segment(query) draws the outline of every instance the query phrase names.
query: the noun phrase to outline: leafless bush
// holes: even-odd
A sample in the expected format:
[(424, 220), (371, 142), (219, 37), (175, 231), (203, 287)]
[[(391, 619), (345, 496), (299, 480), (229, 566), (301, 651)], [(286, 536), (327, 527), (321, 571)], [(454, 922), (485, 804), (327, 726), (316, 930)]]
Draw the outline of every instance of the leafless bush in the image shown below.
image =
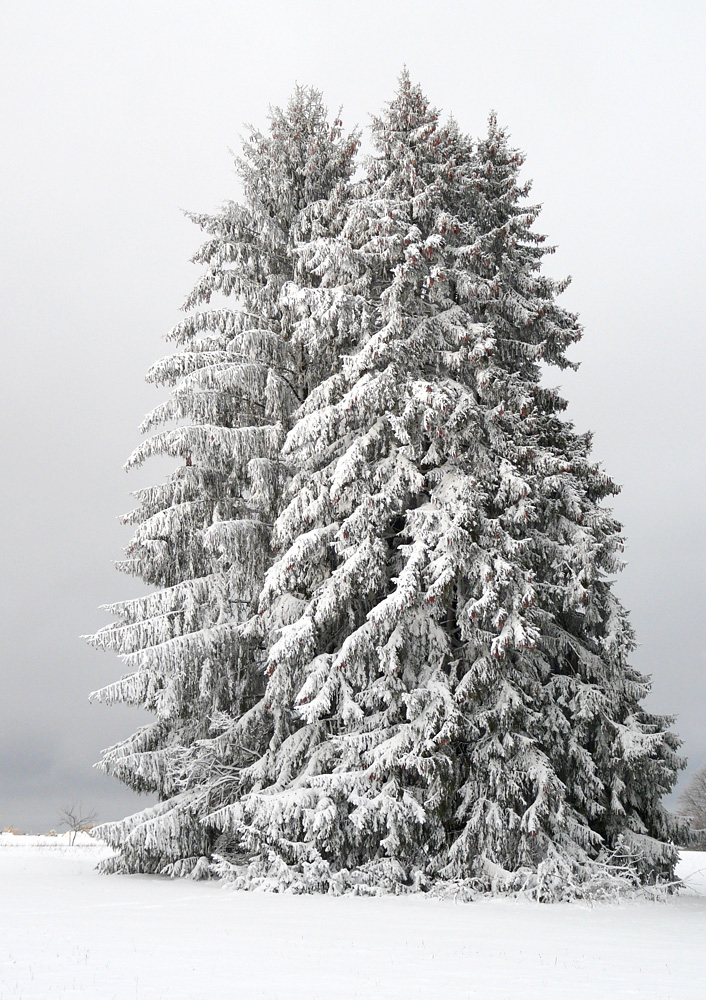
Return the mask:
[(77, 834), (81, 832), (88, 832), (93, 826), (97, 817), (97, 811), (84, 812), (80, 803), (65, 807), (59, 811), (59, 825), (67, 827), (70, 835), (69, 840), (70, 845), (74, 844)]
[(693, 775), (688, 785), (680, 797), (678, 812), (689, 821), (694, 839), (689, 846), (706, 849), (706, 765)]

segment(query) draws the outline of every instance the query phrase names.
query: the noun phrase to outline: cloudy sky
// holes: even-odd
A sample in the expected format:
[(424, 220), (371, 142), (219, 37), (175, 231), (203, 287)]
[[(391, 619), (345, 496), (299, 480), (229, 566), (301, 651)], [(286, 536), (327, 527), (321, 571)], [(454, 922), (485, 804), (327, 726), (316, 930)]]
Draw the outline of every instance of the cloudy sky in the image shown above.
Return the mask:
[(295, 82), (319, 86), (333, 111), (342, 105), (345, 125), (362, 124), (392, 95), (403, 62), (436, 104), (476, 135), (493, 107), (527, 157), (526, 172), (545, 207), (539, 226), (558, 247), (549, 273), (575, 276), (563, 304), (580, 312), (587, 333), (574, 352), (581, 371), (551, 375), (568, 396), (577, 425), (595, 431), (595, 456), (624, 488), (614, 505), (627, 531), (629, 564), (618, 586), (641, 641), (634, 665), (653, 676), (652, 709), (676, 714), (691, 769), (706, 762), (704, 463), (706, 328), (703, 309), (706, 14), (696, 0), (555, 2), (451, 0), (439, 5), (417, 0), (246, 2), (26, 1), (4, 4), (0, 59), (0, 200), (2, 537), (0, 699), (0, 825), (39, 830), (56, 825), (59, 808), (78, 801), (110, 820), (142, 805), (138, 798), (91, 768), (103, 747), (129, 735), (142, 719), (136, 711), (87, 704), (87, 693), (121, 674), (116, 658), (87, 648), (78, 637), (107, 622), (97, 605), (141, 593), (140, 582), (119, 576), (111, 565), (129, 536), (116, 517), (132, 506), (128, 491), (157, 480), (166, 470), (154, 465), (126, 477), (121, 465), (138, 440), (137, 425), (165, 393), (144, 383), (146, 368), (168, 349), (162, 341), (198, 272), (188, 261), (200, 239), (178, 209), (209, 210), (238, 195), (229, 149), (238, 147), (243, 122), (265, 125), (268, 105), (285, 103)]

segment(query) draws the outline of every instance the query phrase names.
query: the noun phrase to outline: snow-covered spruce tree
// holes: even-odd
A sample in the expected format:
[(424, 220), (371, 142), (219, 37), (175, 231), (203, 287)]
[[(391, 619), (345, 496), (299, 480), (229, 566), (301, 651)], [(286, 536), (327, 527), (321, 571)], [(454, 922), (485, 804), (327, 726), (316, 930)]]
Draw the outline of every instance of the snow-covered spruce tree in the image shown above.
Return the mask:
[[(156, 454), (183, 459), (165, 483), (137, 492), (138, 506), (124, 518), (136, 530), (119, 567), (157, 588), (146, 596), (106, 607), (118, 620), (89, 639), (94, 645), (117, 651), (130, 670), (125, 677), (92, 695), (97, 701), (137, 704), (155, 714), (155, 721), (104, 753), (101, 767), (135, 789), (159, 794), (158, 804), (124, 820), (102, 826), (98, 833), (119, 851), (107, 867), (121, 870), (203, 874), (210, 849), (210, 833), (199, 821), (201, 775), (191, 759), (215, 716), (242, 716), (260, 697), (264, 683), (259, 642), (243, 636), (241, 626), (254, 613), (270, 557), (270, 534), (284, 480), (279, 453), (293, 410), (307, 394), (315, 374), (292, 335), (297, 288), (319, 280), (298, 268), (294, 247), (331, 225), (348, 190), (358, 139), (343, 133), (340, 120), (330, 125), (318, 91), (298, 86), (286, 110), (272, 109), (268, 133), (252, 130), (237, 167), (244, 193), (244, 204), (227, 203), (218, 214), (190, 216), (209, 236), (193, 260), (206, 269), (184, 307), (189, 315), (168, 334), (178, 350), (153, 366), (147, 379), (173, 387), (169, 399), (147, 416), (141, 430), (172, 422), (178, 425), (147, 438), (128, 459), (128, 469)], [(230, 298), (221, 308), (205, 308), (214, 294)]]
[[(554, 302), (563, 287), (538, 274), (544, 250), (531, 228), (538, 208), (525, 206), (527, 188), (517, 182), (521, 160), (491, 119), (490, 134), (477, 151), (453, 124), (446, 127), (405, 73), (395, 99), (372, 126), (376, 153), (341, 236), (319, 243), (300, 256), (344, 288), (367, 289), (368, 308), (358, 310), (357, 348), (301, 403), (283, 449), (294, 470), (272, 538), (281, 556), (267, 572), (257, 615), (248, 626), (267, 646), (267, 688), (251, 716), (269, 721), (270, 743), (262, 756), (240, 772), (238, 795), (207, 820), (231, 836), (232, 853), (216, 867), (244, 887), (262, 883), (295, 889), (401, 886), (470, 878), (475, 886), (529, 887), (540, 899), (578, 892), (607, 872), (602, 859), (621, 850), (621, 869), (639, 880), (672, 870), (671, 824), (660, 804), (680, 764), (668, 719), (648, 715), (641, 706), (649, 684), (627, 664), (634, 643), (627, 617), (612, 591), (611, 577), (620, 569), (621, 528), (601, 502), (617, 489), (589, 458), (590, 440), (560, 416), (566, 403), (540, 382), (539, 360), (567, 367), (566, 349), (581, 336), (577, 319)], [(244, 726), (236, 719), (225, 730), (226, 746)]]
[[(680, 741), (667, 729), (674, 719), (650, 715), (641, 705), (651, 686), (627, 661), (636, 644), (627, 614), (614, 594), (612, 577), (623, 568), (621, 528), (601, 502), (619, 490), (590, 459), (591, 436), (578, 434), (560, 415), (567, 405), (556, 390), (542, 388), (537, 361), (573, 368), (564, 351), (582, 335), (576, 317), (558, 306), (554, 298), (568, 286), (540, 274), (545, 239), (531, 230), (540, 208), (525, 203), (531, 185), (518, 182), (523, 155), (511, 147), (492, 113), (487, 135), (478, 145), (473, 176), (472, 217), (467, 244), (459, 246), (455, 260), (473, 272), (467, 305), (491, 330), (494, 344), (488, 368), (495, 385), (491, 400), (500, 408), (492, 414), (502, 435), (493, 446), (495, 466), (485, 510), (491, 532), (485, 543), (497, 566), (471, 615), (481, 630), (499, 632), (469, 673), (476, 708), (471, 737), (474, 747), (457, 817), (467, 822), (450, 855), (492, 875), (495, 864), (506, 871), (528, 869), (538, 895), (585, 881), (599, 887), (607, 867), (586, 862), (613, 856), (615, 868), (633, 880), (672, 876), (676, 853), (669, 841), (680, 836), (680, 826), (660, 805), (684, 762), (676, 754)], [(519, 571), (515, 593), (504, 592), (503, 571), (514, 555)], [(522, 574), (530, 585), (530, 593), (520, 596)], [(516, 619), (528, 635), (515, 635)]]

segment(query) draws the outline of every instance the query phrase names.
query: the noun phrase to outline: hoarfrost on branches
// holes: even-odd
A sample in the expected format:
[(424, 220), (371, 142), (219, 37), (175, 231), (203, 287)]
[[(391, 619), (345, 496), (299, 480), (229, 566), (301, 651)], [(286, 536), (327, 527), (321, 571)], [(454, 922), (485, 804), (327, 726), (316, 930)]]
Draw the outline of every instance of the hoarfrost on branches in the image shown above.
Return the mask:
[(254, 132), (241, 167), (248, 205), (194, 218), (210, 235), (196, 259), (210, 268), (187, 303), (197, 307), (218, 292), (237, 296), (238, 309), (196, 313), (173, 332), (178, 352), (155, 367), (149, 377), (174, 386), (171, 399), (148, 416), (144, 427), (192, 415), (193, 424), (157, 433), (135, 451), (131, 464), (157, 453), (183, 457), (185, 464), (162, 488), (141, 492), (124, 568), (162, 589), (155, 595), (114, 607), (121, 621), (93, 637), (136, 669), (96, 697), (144, 704), (159, 720), (104, 756), (104, 767), (130, 783), (160, 792), (160, 805), (101, 832), (119, 849), (119, 867), (201, 875), (211, 870), (243, 887), (343, 891), (481, 889), (527, 891), (542, 899), (596, 895), (673, 875), (679, 826), (660, 804), (681, 765), (669, 720), (643, 710), (650, 682), (628, 665), (635, 641), (626, 613), (612, 591), (612, 578), (622, 565), (622, 529), (604, 503), (618, 489), (590, 456), (590, 440), (561, 415), (567, 403), (541, 382), (539, 364), (575, 368), (566, 351), (582, 337), (578, 319), (555, 301), (568, 283), (543, 276), (544, 238), (532, 228), (539, 213), (519, 175), (523, 160), (491, 113), (487, 134), (477, 144), (439, 114), (404, 72), (395, 97), (372, 123), (373, 152), (361, 180), (352, 180), (357, 139), (328, 124), (317, 93), (299, 88), (286, 112), (273, 111), (269, 136)]

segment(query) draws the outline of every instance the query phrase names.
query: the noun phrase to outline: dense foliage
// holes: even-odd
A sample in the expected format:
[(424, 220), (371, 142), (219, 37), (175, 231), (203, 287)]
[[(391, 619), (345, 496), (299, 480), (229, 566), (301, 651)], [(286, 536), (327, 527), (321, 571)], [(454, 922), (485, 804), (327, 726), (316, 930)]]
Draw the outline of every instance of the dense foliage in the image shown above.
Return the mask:
[(144, 705), (156, 714), (156, 723), (105, 754), (103, 766), (134, 787), (159, 793), (159, 805), (103, 830), (124, 869), (224, 875), (244, 887), (373, 891), (410, 887), (529, 888), (540, 898), (580, 894), (587, 885), (671, 875), (676, 827), (659, 802), (681, 766), (669, 720), (643, 710), (649, 682), (628, 665), (635, 638), (611, 584), (621, 566), (622, 530), (603, 503), (617, 488), (590, 458), (590, 438), (561, 416), (566, 402), (542, 381), (540, 364), (575, 368), (565, 352), (582, 336), (578, 319), (555, 302), (565, 285), (540, 273), (548, 248), (532, 228), (539, 211), (518, 175), (523, 161), (491, 114), (487, 135), (477, 143), (446, 123), (404, 73), (394, 99), (372, 123), (373, 147), (361, 179), (353, 179), (358, 140), (327, 124), (318, 93), (299, 88), (286, 112), (274, 111), (268, 136), (255, 132), (240, 167), (246, 205), (197, 219), (211, 237), (195, 258), (208, 268), (187, 305), (203, 306), (216, 291), (235, 297), (233, 308), (195, 312), (172, 333), (181, 348), (154, 368), (152, 377), (175, 384), (171, 399), (145, 421), (189, 421), (146, 440), (130, 461), (165, 452), (186, 460), (165, 485), (142, 493), (131, 521), (138, 525), (124, 568), (161, 588), (144, 598), (111, 607), (121, 620), (93, 638), (123, 655), (132, 673), (96, 697)]

